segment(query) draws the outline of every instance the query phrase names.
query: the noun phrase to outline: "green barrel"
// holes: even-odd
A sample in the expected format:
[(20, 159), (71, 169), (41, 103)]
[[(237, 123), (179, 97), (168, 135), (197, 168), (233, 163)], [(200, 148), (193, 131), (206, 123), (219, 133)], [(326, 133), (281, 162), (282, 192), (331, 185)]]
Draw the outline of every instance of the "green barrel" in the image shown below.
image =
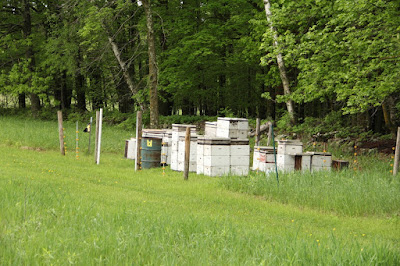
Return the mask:
[(141, 158), (142, 156), (141, 165), (142, 169), (154, 168), (155, 167), (160, 167), (161, 157), (161, 153), (162, 139), (152, 138), (146, 137), (141, 139)]

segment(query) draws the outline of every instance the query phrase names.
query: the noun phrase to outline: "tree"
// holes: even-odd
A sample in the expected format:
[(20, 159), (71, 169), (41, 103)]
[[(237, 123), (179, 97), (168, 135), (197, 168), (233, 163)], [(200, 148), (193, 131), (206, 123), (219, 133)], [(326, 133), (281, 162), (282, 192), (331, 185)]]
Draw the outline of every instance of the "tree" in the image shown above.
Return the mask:
[(144, 0), (142, 1), (145, 11), (146, 15), (147, 35), (148, 50), (149, 64), (149, 81), (150, 103), (150, 128), (157, 128), (159, 121), (158, 98), (157, 88), (158, 86), (158, 70), (157, 65), (155, 41), (153, 19), (151, 7), (151, 0)]

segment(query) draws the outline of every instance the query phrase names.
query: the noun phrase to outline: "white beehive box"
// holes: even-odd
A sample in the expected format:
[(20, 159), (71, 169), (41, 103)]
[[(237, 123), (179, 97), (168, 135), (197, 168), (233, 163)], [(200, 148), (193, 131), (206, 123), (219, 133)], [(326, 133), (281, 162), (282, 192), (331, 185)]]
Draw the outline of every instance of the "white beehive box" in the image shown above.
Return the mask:
[(202, 137), (204, 138), (199, 138), (197, 143), (199, 151), (197, 154), (200, 155), (201, 152), (203, 155), (202, 159), (198, 160), (199, 163), (203, 162), (203, 167), (201, 166), (197, 167), (197, 173), (202, 173), (209, 176), (217, 176), (224, 175), (229, 173), (230, 165), (230, 144), (231, 140), (226, 138), (216, 138)]
[(204, 146), (201, 140), (204, 138), (200, 137), (199, 136), (197, 143), (197, 148), (196, 165), (196, 173), (199, 174), (204, 174)]
[(126, 140), (125, 147), (125, 158), (135, 160), (136, 156), (136, 138), (130, 138), (132, 139)]
[(302, 142), (295, 140), (279, 140), (278, 143), (278, 154), (292, 155), (299, 154), (303, 152), (303, 146)]
[(248, 120), (243, 118), (235, 118), (219, 117), (217, 121), (217, 134), (216, 132), (217, 137), (220, 137), (236, 139), (236, 138), (241, 139), (245, 139), (247, 138), (248, 130)]
[(205, 122), (205, 136), (210, 137), (216, 137), (217, 131), (217, 122)]
[(330, 155), (325, 154), (323, 155), (313, 155), (312, 158), (311, 167), (331, 167), (332, 163), (332, 156)]
[(260, 163), (267, 163), (271, 162), (273, 163), (275, 162), (274, 155), (274, 151), (273, 147), (267, 146), (254, 146), (252, 171), (253, 170), (258, 170), (262, 171)]
[(226, 145), (203, 145), (203, 155), (206, 156), (230, 156), (230, 146)]
[(293, 155), (282, 154), (278, 154), (277, 157), (277, 166), (279, 170), (288, 171), (293, 171), (295, 168), (295, 156)]
[(173, 124), (172, 126), (171, 141), (170, 147), (171, 147), (170, 165), (172, 170), (179, 171), (181, 171), (179, 167), (178, 168), (179, 156), (179, 140), (180, 136), (185, 136), (186, 134), (186, 128), (189, 127), (191, 131), (191, 135), (196, 135), (196, 126), (192, 125), (178, 124)]
[(219, 176), (228, 175), (230, 172), (230, 167), (228, 166), (204, 166), (204, 175), (211, 176)]
[(231, 166), (230, 169), (230, 174), (232, 175), (243, 176), (247, 176), (249, 173), (249, 167), (247, 166)]
[(305, 155), (303, 152), (302, 156), (301, 169), (303, 171), (311, 171), (311, 160), (312, 156), (309, 154), (305, 153)]
[[(190, 164), (189, 169), (190, 172), (196, 172), (197, 170), (196, 162), (197, 152), (197, 135), (193, 135), (195, 136), (191, 136), (190, 143), (190, 156), (189, 160)], [(181, 136), (179, 137), (178, 148), (178, 171), (184, 171), (185, 150), (186, 147), (185, 142), (185, 136)]]

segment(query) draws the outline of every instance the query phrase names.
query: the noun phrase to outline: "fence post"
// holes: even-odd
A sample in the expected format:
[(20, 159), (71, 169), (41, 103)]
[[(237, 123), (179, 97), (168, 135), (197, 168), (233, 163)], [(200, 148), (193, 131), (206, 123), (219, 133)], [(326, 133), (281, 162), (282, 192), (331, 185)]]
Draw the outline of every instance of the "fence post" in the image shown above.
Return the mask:
[(399, 166), (400, 148), (400, 127), (398, 127), (397, 134), (396, 146), (395, 151), (395, 155), (393, 169), (393, 174), (394, 176), (397, 175)]
[(257, 118), (256, 121), (256, 142), (255, 140), (256, 146), (259, 146), (260, 136), (260, 118)]
[(135, 166), (135, 171), (137, 171), (141, 169), (141, 148), (142, 130), (142, 111), (137, 111), (136, 130), (136, 147)]
[(59, 136), (60, 148), (61, 155), (65, 155), (64, 138), (63, 122), (62, 111), (57, 111), (58, 121)]

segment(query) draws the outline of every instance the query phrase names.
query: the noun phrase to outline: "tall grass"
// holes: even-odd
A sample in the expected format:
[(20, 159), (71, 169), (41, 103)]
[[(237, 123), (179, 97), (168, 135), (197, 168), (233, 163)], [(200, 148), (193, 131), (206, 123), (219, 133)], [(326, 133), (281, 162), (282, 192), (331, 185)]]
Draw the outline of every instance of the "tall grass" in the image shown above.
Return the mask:
[(378, 218), (359, 218), (339, 217), (264, 201), (257, 198), (221, 189), (218, 179), (193, 175), (185, 182), (181, 174), (168, 170), (164, 177), (160, 169), (156, 169), (134, 172), (132, 162), (111, 154), (104, 154), (101, 165), (94, 165), (90, 156), (82, 156), (81, 160), (76, 160), (73, 155), (61, 156), (55, 151), (40, 152), (0, 146), (0, 165), (4, 166), (0, 174), (0, 264), (77, 264), (81, 265), (104, 264), (180, 264), (193, 265), (216, 264), (222, 265), (271, 264), (353, 264), (357, 265), (374, 264), (396, 265), (400, 260), (399, 236), (395, 234), (399, 224)]
[(342, 215), (356, 216), (373, 215), (377, 215), (400, 216), (400, 177), (393, 177), (388, 168), (390, 164), (387, 160), (377, 160), (377, 156), (374, 157), (364, 157), (361, 159), (365, 168), (353, 170), (353, 168), (337, 172), (338, 171), (303, 172), (280, 173), (278, 187), (275, 173), (266, 174), (262, 173), (257, 174), (253, 173), (246, 177), (224, 177), (221, 181), (222, 186), (230, 190), (261, 196), (270, 201), (276, 201), (281, 203), (307, 207), (326, 212), (333, 212)]
[[(13, 145), (19, 147), (25, 147), (49, 150), (59, 150), (58, 125), (57, 121), (44, 121), (32, 119), (26, 119), (15, 116), (16, 117), (0, 117), (0, 124), (1, 128), (0, 133), (0, 143), (4, 143), (9, 145)], [(102, 143), (102, 151), (123, 154), (126, 139), (134, 136), (134, 132), (120, 129), (103, 124)], [(64, 124), (65, 131), (64, 132), (67, 151), (74, 153), (75, 152), (76, 126), (76, 122), (65, 121)], [(88, 152), (89, 137), (89, 133), (84, 133), (83, 131), (89, 121), (78, 121), (79, 125), (79, 144), (81, 152)], [(94, 143), (95, 125), (92, 126), (91, 145), (91, 150), (93, 153), (94, 147)]]

